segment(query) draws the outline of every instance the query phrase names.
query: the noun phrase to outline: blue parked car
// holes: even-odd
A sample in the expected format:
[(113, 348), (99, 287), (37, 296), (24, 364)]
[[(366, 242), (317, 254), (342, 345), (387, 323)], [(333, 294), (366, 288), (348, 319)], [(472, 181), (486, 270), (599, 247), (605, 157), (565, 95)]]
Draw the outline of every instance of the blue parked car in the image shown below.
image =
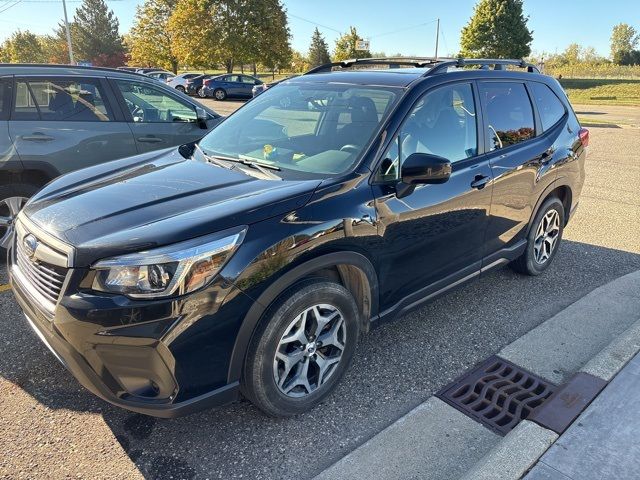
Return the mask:
[(262, 85), (262, 81), (254, 77), (248, 75), (234, 74), (227, 74), (205, 80), (203, 87), (200, 93), (200, 97), (212, 97), (220, 101), (224, 100), (228, 97), (235, 97), (250, 98), (253, 96), (252, 89), (257, 85)]

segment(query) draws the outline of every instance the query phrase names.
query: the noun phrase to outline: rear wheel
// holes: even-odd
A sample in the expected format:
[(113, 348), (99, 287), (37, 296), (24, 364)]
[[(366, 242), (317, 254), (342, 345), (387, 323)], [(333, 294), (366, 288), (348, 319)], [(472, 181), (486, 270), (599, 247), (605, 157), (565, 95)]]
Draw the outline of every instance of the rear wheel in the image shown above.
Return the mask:
[(562, 238), (564, 225), (564, 215), (565, 215), (563, 203), (557, 197), (553, 197), (546, 200), (539, 210), (534, 219), (528, 235), (526, 249), (520, 257), (510, 264), (518, 272), (530, 275), (538, 275), (548, 268), (556, 254)]
[(28, 184), (14, 184), (8, 185), (0, 186), (0, 249), (5, 250), (10, 246), (14, 231), (14, 226), (15, 218), (21, 209), (30, 197), (37, 192), (38, 187)]
[(225, 90), (223, 89), (216, 89), (214, 92), (214, 98), (219, 101), (222, 101), (226, 99), (227, 98), (227, 94)]
[(270, 308), (260, 324), (250, 344), (242, 381), (242, 390), (246, 397), (267, 414), (284, 417), (298, 414), (313, 408), (331, 393), (351, 363), (359, 335), (358, 310), (353, 297), (343, 286), (330, 282), (320, 280), (298, 285), (293, 288), (274, 305)]
[(181, 91), (179, 92), (185, 93), (185, 89), (184, 86), (180, 85), (178, 85), (177, 87), (176, 85), (176, 90)]

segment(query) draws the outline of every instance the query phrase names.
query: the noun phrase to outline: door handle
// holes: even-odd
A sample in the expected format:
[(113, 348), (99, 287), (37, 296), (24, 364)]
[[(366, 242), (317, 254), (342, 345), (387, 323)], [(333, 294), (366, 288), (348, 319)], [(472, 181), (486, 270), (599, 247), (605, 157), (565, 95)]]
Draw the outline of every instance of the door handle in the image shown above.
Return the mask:
[(552, 161), (554, 150), (551, 148), (541, 154), (540, 159), (542, 165), (545, 165)]
[(483, 189), (486, 185), (491, 179), (491, 177), (482, 175), (476, 175), (474, 179), (470, 184), (472, 188), (481, 189)]
[(152, 136), (147, 136), (143, 137), (138, 137), (138, 141), (140, 142), (147, 143), (156, 143), (163, 142), (163, 139), (158, 137)]
[(35, 132), (31, 135), (25, 135), (21, 136), (21, 139), (27, 141), (32, 141), (41, 142), (50, 141), (54, 140), (54, 137), (43, 134), (39, 132)]

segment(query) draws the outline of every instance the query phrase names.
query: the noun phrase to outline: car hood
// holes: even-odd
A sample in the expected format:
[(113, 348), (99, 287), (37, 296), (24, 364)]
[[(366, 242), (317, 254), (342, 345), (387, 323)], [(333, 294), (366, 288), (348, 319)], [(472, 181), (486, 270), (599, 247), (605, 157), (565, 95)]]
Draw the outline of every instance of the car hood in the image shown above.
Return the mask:
[(77, 171), (55, 180), (33, 197), (22, 212), (39, 227), (75, 248), (74, 265), (85, 266), (101, 258), (170, 244), (240, 225), (248, 225), (273, 216), (282, 215), (304, 205), (321, 181), (317, 180), (290, 181), (263, 180), (237, 170), (231, 170), (211, 164), (184, 158), (176, 148), (133, 157)]

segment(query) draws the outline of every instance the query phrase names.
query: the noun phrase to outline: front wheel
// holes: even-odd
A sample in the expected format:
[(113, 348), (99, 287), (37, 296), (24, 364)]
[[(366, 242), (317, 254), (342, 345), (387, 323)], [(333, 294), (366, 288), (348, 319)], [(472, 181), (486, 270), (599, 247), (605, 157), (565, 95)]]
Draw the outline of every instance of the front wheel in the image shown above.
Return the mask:
[(36, 186), (28, 184), (14, 184), (9, 185), (0, 186), (0, 249), (3, 253), (10, 246), (14, 232), (14, 224), (16, 216), (30, 197), (35, 194), (38, 190)]
[(339, 284), (318, 280), (299, 285), (293, 288), (274, 305), (270, 308), (258, 327), (251, 342), (246, 360), (241, 387), (244, 394), (248, 399), (267, 414), (280, 417), (292, 416), (306, 411), (317, 405), (331, 393), (351, 363), (359, 336), (359, 315), (355, 301), (349, 291)]
[(175, 87), (177, 90), (183, 93), (185, 93), (185, 87), (181, 85), (179, 85)]
[(530, 275), (539, 275), (548, 268), (557, 252), (562, 239), (564, 224), (564, 206), (558, 198), (552, 197), (545, 201), (534, 218), (527, 239), (526, 249), (520, 257), (510, 264), (518, 272)]
[(204, 89), (204, 87), (199, 87), (197, 90), (197, 95), (201, 98), (206, 98), (206, 93)]

